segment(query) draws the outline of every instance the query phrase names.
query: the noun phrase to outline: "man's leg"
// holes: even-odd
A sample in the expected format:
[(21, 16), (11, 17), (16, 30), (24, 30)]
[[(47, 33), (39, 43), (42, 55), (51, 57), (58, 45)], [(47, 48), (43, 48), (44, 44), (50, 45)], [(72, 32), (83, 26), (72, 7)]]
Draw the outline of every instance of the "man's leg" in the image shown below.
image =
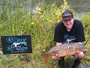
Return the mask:
[(58, 63), (58, 67), (61, 68), (62, 68), (61, 60), (59, 60)]
[(64, 57), (61, 57), (59, 61), (58, 62), (58, 66), (59, 68), (63, 68), (64, 64)]
[(74, 63), (72, 67), (73, 68), (78, 68), (78, 67), (80, 63), (80, 59), (75, 59)]
[[(85, 52), (81, 52), (78, 56), (77, 54), (77, 58), (76, 58), (72, 67), (73, 68), (78, 68), (79, 64), (80, 64), (80, 60), (85, 56), (83, 55), (87, 52), (83, 51)], [(80, 58), (80, 56), (81, 56), (81, 57)]]

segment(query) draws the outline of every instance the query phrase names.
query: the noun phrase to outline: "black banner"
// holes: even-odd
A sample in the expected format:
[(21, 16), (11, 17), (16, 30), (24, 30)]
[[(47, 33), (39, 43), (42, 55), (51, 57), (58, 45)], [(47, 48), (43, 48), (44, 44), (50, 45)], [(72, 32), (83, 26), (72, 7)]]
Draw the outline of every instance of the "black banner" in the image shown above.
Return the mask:
[(3, 50), (3, 54), (14, 54), (27, 53), (32, 53), (31, 39), (31, 35), (20, 35), (16, 36), (1, 36), (1, 41)]

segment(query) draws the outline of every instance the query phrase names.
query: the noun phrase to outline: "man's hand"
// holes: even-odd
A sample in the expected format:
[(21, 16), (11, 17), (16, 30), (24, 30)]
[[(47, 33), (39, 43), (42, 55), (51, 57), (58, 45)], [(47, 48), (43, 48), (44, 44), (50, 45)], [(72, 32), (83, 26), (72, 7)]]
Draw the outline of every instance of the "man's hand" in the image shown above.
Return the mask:
[[(52, 58), (54, 61), (60, 60), (60, 58), (59, 54), (54, 54), (53, 53)], [(59, 42), (56, 42), (56, 46), (61, 45), (63, 43)]]
[(76, 55), (80, 53), (81, 52), (75, 51), (74, 51), (73, 55)]
[(53, 54), (52, 59), (55, 61), (60, 60), (60, 58), (59, 54)]

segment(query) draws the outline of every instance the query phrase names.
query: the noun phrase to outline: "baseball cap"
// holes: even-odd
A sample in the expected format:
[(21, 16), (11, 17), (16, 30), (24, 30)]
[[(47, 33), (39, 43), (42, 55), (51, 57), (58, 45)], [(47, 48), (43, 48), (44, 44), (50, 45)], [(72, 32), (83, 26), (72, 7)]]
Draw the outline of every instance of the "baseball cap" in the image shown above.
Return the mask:
[(69, 10), (65, 10), (62, 14), (62, 21), (67, 20), (71, 20), (73, 17), (73, 15), (71, 11)]

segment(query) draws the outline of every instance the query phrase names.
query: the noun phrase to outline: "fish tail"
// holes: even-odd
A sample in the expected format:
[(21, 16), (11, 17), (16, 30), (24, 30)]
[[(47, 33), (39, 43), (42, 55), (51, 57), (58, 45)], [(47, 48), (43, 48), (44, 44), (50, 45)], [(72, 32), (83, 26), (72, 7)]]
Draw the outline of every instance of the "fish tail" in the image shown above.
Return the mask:
[(47, 63), (50, 57), (51, 56), (47, 53), (45, 53), (41, 55), (44, 59), (44, 62)]

